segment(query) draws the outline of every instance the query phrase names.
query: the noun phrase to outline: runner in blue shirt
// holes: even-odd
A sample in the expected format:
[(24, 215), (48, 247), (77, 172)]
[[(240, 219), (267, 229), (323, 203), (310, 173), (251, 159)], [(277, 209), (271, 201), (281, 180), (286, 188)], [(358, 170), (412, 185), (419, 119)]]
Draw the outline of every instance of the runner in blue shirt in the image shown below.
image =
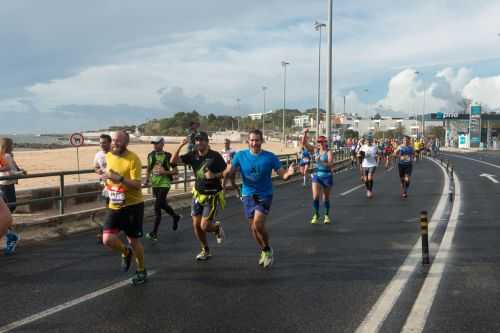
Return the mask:
[(313, 216), (310, 224), (317, 224), (319, 218), (320, 196), (322, 193), (325, 212), (324, 224), (330, 224), (331, 222), (329, 215), (330, 207), (330, 200), (329, 202), (331, 188), (333, 184), (333, 178), (334, 160), (333, 153), (328, 148), (328, 142), (326, 136), (319, 136), (317, 140), (317, 152), (314, 153), (315, 147), (307, 142), (307, 130), (306, 130), (302, 139), (302, 145), (308, 149), (311, 152), (315, 154), (316, 168), (312, 175), (313, 212)]
[(406, 199), (408, 195), (408, 189), (410, 185), (410, 179), (412, 171), (412, 163), (414, 156), (414, 150), (411, 144), (410, 137), (406, 136), (405, 135), (403, 144), (396, 149), (394, 153), (395, 156), (399, 156), (399, 160), (398, 164), (400, 180), (401, 184), (401, 195), (403, 199)]
[(253, 236), (261, 248), (261, 252), (259, 264), (266, 268), (271, 266), (274, 262), (273, 251), (269, 243), (269, 238), (264, 224), (267, 216), (270, 210), (273, 196), (272, 175), (273, 170), (285, 181), (289, 179), (294, 173), (294, 164), (292, 163), (287, 170), (283, 168), (280, 161), (276, 155), (268, 151), (262, 150), (263, 136), (261, 130), (252, 130), (249, 134), (248, 141), (249, 149), (240, 151), (236, 154), (234, 158), (228, 165), (224, 173), (224, 177), (228, 177), (239, 171), (241, 175), (243, 183), (242, 192), (242, 199), (244, 207), (245, 215), (249, 222), (251, 231)]
[(310, 166), (312, 158), (311, 154), (307, 148), (303, 146), (301, 148), (299, 159), (300, 158), (299, 166), (299, 170), (300, 172), (303, 177), (303, 186), (307, 186), (307, 180), (308, 170)]

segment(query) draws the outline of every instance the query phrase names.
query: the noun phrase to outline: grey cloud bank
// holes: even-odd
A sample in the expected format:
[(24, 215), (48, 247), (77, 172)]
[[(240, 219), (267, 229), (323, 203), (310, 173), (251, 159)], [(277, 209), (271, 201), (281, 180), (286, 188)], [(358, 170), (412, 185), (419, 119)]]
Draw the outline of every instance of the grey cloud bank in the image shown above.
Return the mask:
[[(268, 86), (268, 107), (279, 108), (281, 104), (281, 60), (290, 60), (288, 105), (302, 108), (314, 105), (315, 95), (317, 34), (312, 28), (313, 21), (326, 19), (326, 0), (269, 0), (264, 2), (232, 1), (227, 0), (182, 2), (167, 1), (95, 0), (85, 2), (12, 0), (0, 3), (0, 40), (3, 51), (0, 56), (0, 118), (8, 117), (9, 122), (0, 121), (0, 131), (24, 131), (44, 132), (104, 127), (117, 124), (142, 122), (147, 119), (195, 109), (203, 113), (235, 114), (235, 98), (242, 98), (241, 113), (260, 112), (262, 103), (261, 85)], [(500, 12), (500, 4), (495, 1), (455, 1), (452, 7), (443, 2), (417, 2), (409, 4), (388, 0), (378, 1), (335, 2), (335, 87), (338, 95), (347, 95), (364, 87), (384, 92), (367, 104), (354, 98), (353, 109), (366, 112), (381, 102), (398, 110), (419, 109), (424, 81), (400, 74), (408, 67), (429, 72), (429, 65), (442, 69), (452, 64), (481, 63), (482, 59), (492, 59), (500, 55), (500, 41), (496, 35), (497, 22), (491, 13)], [(500, 105), (500, 97), (495, 92), (498, 84), (497, 69), (490, 69), (485, 77), (474, 78), (474, 73), (450, 80), (428, 72), (425, 85), (429, 96), (429, 112), (449, 107), (463, 94), (492, 105)], [(372, 87), (375, 83), (392, 76), (391, 84), (383, 89)], [(395, 75), (394, 68), (402, 68)]]

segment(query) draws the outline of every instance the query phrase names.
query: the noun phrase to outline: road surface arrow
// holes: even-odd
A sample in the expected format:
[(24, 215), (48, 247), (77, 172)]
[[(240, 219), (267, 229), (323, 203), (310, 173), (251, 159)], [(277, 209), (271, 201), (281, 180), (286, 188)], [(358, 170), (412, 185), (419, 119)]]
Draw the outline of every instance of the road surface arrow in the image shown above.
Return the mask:
[(484, 174), (484, 173), (480, 175), (480, 177), (484, 177), (487, 178), (494, 183), (499, 183), (499, 181), (494, 178), (496, 176), (494, 175), (488, 174)]

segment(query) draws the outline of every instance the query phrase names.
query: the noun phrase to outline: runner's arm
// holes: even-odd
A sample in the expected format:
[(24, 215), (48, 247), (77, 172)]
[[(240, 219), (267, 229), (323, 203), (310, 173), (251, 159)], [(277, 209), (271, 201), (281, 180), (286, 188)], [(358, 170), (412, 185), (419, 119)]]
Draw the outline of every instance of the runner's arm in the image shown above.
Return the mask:
[(400, 150), (400, 146), (398, 146), (394, 151), (392, 155), (393, 157), (397, 157), (399, 154)]
[(163, 174), (165, 175), (172, 176), (176, 175), (178, 174), (178, 170), (177, 166), (172, 166), (171, 170), (165, 170)]
[(94, 159), (94, 170), (96, 174), (101, 175), (104, 173), (104, 170), (102, 170), (99, 164), (97, 159)]
[(327, 165), (331, 170), (334, 174), (335, 172), (335, 168), (334, 153), (333, 155), (332, 151), (328, 151), (328, 158)]
[(212, 162), (208, 167), (204, 174), (206, 179), (211, 179), (222, 178), (226, 169), (227, 165), (226, 163), (220, 154), (216, 153)]
[(185, 137), (174, 153), (170, 161), (171, 165), (176, 165), (180, 163), (181, 161), (180, 156), (180, 152), (184, 146), (188, 144), (188, 139), (186, 138)]
[(277, 172), (280, 177), (285, 181), (289, 180), (291, 176), (293, 176), (295, 173), (295, 164), (293, 161), (288, 168), (288, 169), (283, 168), (285, 167), (280, 167)]

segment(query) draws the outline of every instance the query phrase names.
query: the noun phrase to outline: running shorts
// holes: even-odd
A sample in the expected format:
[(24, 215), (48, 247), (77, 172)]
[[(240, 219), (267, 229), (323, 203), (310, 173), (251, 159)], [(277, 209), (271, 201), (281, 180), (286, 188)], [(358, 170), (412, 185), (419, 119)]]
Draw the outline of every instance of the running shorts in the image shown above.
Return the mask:
[(412, 165), (411, 163), (407, 164), (403, 164), (399, 163), (398, 166), (399, 170), (399, 174), (400, 178), (402, 178), (406, 175), (411, 176), (412, 172)]
[(265, 215), (268, 215), (270, 211), (273, 197), (271, 196), (259, 197), (257, 194), (252, 196), (244, 196), (242, 199), (244, 207), (244, 211), (246, 219), (253, 219), (256, 210)]
[(211, 195), (205, 202), (201, 203), (194, 198), (192, 199), (191, 212), (191, 216), (201, 216), (206, 219), (210, 221), (214, 220), (217, 214), (220, 207), (220, 203), (218, 195)]
[(144, 203), (140, 203), (134, 205), (126, 206), (116, 210), (108, 208), (107, 216), (103, 228), (103, 233), (107, 233), (116, 234), (122, 231), (130, 238), (141, 238), (143, 234)]
[(308, 160), (301, 160), (299, 164), (301, 166), (310, 165), (310, 161)]
[(364, 167), (363, 170), (364, 174), (367, 176), (371, 174), (372, 175), (374, 175), (376, 170), (376, 167)]
[(333, 177), (331, 174), (329, 175), (320, 176), (316, 174), (313, 174), (312, 177), (312, 183), (316, 183), (320, 184), (323, 188), (328, 188), (333, 186)]

